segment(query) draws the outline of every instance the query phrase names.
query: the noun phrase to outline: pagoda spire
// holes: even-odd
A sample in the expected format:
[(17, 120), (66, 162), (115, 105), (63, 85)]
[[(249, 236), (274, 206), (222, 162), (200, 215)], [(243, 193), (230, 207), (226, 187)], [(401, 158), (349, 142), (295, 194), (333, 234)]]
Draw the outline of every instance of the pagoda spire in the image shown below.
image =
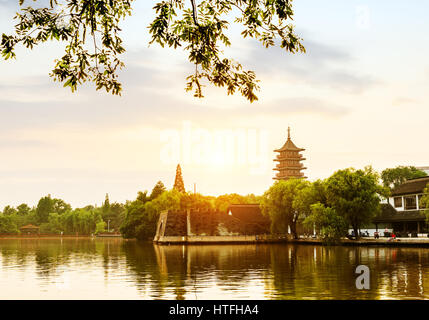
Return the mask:
[(291, 140), (290, 135), (290, 128), (288, 125), (288, 140)]

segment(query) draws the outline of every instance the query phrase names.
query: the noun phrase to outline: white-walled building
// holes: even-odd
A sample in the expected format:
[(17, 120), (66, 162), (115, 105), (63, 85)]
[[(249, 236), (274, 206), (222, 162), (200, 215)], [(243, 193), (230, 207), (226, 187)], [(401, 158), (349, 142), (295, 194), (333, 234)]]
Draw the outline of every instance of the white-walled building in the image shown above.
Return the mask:
[(395, 233), (416, 234), (424, 235), (429, 231), (426, 222), (426, 218), (423, 212), (426, 209), (420, 201), (424, 194), (424, 190), (429, 182), (429, 177), (425, 177), (408, 180), (393, 190), (387, 202), (383, 206), (383, 212), (373, 220), (376, 225), (388, 226), (393, 229)]

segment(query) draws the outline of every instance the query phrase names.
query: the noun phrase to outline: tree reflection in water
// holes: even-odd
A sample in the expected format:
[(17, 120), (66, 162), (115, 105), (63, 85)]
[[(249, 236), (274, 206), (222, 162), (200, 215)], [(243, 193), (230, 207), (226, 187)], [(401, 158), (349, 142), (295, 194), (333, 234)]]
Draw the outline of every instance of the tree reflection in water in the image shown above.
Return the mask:
[[(429, 298), (429, 249), (413, 248), (355, 247), (271, 244), (261, 245), (246, 244), (240, 245), (156, 245), (118, 239), (22, 239), (10, 240), (2, 239), (0, 243), (1, 272), (2, 285), (12, 286), (18, 281), (29, 283), (29, 290), (39, 290), (42, 286), (46, 292), (56, 293), (54, 286), (62, 276), (69, 274), (71, 283), (88, 288), (88, 298), (98, 299), (106, 297), (122, 299), (126, 298), (169, 299), (348, 299)], [(371, 290), (357, 290), (355, 284), (356, 276), (355, 269), (360, 264), (367, 265), (371, 271)], [(70, 291), (67, 297), (82, 298), (79, 291)], [(30, 292), (29, 297), (37, 296), (38, 292)], [(89, 282), (83, 275), (92, 275)], [(7, 298), (21, 300), (21, 296)]]

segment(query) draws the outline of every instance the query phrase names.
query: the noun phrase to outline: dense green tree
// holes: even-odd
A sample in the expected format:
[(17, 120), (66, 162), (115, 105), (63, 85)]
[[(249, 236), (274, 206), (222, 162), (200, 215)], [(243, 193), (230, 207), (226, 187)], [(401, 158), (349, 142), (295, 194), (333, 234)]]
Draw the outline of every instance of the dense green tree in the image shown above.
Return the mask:
[(423, 211), (426, 217), (426, 222), (428, 226), (429, 224), (429, 182), (424, 190), (424, 193), (420, 200), (420, 204), (419, 202), (420, 208), (424, 208), (424, 211)]
[(99, 221), (96, 225), (95, 232), (93, 233), (97, 234), (102, 233), (106, 231), (106, 222), (102, 221)]
[(213, 201), (212, 197), (204, 196), (198, 193), (183, 193), (182, 195), (181, 193), (180, 204), (180, 208), (185, 210), (188, 209), (196, 209), (204, 211), (214, 209)]
[(150, 195), (150, 200), (154, 200), (155, 199), (159, 196), (165, 191), (166, 191), (166, 187), (164, 185), (161, 181), (158, 181), (152, 190), (152, 191)]
[(165, 192), (152, 201), (150, 202), (154, 205), (158, 212), (160, 212), (166, 210), (179, 210), (181, 207), (181, 198), (185, 195), (174, 189)]
[(59, 214), (62, 214), (71, 210), (72, 209), (71, 205), (67, 203), (63, 200), (54, 198), (53, 200), (52, 198), (53, 203), (53, 207), (52, 212), (55, 212)]
[(49, 214), (53, 212), (54, 212), (54, 202), (50, 195), (47, 196), (40, 199), (36, 208), (36, 215), (39, 223), (43, 223), (48, 222)]
[[(238, 62), (222, 56), (222, 47), (230, 46), (231, 42), (226, 32), (231, 22), (243, 26), (242, 36), (258, 39), (266, 48), (276, 45), (277, 38), (280, 47), (291, 53), (305, 52), (300, 38), (294, 33), (292, 0), (204, 0), (171, 0), (169, 1), (154, 1), (154, 10), (156, 17), (149, 27), (149, 31), (152, 37), (151, 43), (157, 43), (163, 47), (181, 48), (189, 53), (188, 60), (195, 65), (195, 72), (188, 77), (187, 90), (194, 90), (196, 97), (202, 97), (203, 80), (220, 87), (226, 87), (228, 94), (232, 94), (238, 91), (251, 102), (257, 99), (255, 92), (259, 89), (255, 75), (252, 71), (245, 71)], [(118, 72), (124, 65), (119, 58), (125, 51), (120, 34), (120, 22), (132, 13), (132, 0), (52, 0), (48, 1), (36, 0), (34, 8), (25, 4), (29, 1), (19, 0), (20, 9), (15, 18), (15, 34), (9, 35), (3, 34), (0, 44), (0, 52), (5, 59), (14, 58), (16, 44), (21, 44), (30, 49), (41, 43), (53, 40), (66, 42), (64, 55), (57, 60), (51, 75), (54, 79), (62, 82), (73, 91), (84, 81), (94, 81), (97, 89), (103, 89), (114, 94), (121, 94), (122, 87), (117, 78)]]
[(283, 180), (275, 182), (264, 194), (261, 203), (262, 212), (270, 217), (271, 221), (271, 228), (273, 233), (286, 233), (289, 225), (293, 238), (298, 238), (296, 226), (298, 221), (301, 217), (302, 212), (298, 211), (303, 207), (302, 201), (296, 201), (299, 194), (308, 188), (310, 184), (308, 181), (301, 179), (290, 179), (286, 181)]
[(37, 219), (39, 223), (44, 223), (48, 222), (49, 214), (54, 212), (59, 214), (63, 214), (70, 211), (72, 209), (70, 204), (68, 204), (62, 199), (51, 198), (51, 195), (47, 195), (49, 196), (42, 197), (39, 201), (35, 211)]
[(17, 226), (12, 217), (13, 216), (7, 215), (0, 215), (0, 234), (15, 234), (19, 233), (18, 227)]
[(150, 197), (148, 195), (148, 191), (143, 191), (145, 192), (139, 191), (138, 192), (137, 200), (142, 201), (140, 202), (145, 203), (149, 201), (150, 201)]
[(233, 204), (256, 204), (260, 202), (261, 201), (260, 197), (253, 195), (255, 194), (250, 194), (245, 196), (234, 193), (230, 194), (226, 194), (216, 197), (214, 204), (215, 209), (222, 212), (226, 212), (227, 211), (229, 206)]
[(60, 233), (66, 229), (64, 225), (64, 217), (55, 212), (49, 214), (48, 221), (40, 224), (40, 233), (58, 234)]
[(64, 232), (70, 234), (74, 234), (76, 233), (89, 235), (94, 233), (96, 229), (98, 223), (103, 221), (102, 216), (100, 210), (96, 210), (90, 211), (83, 209), (75, 209), (75, 210), (67, 212), (64, 214), (60, 215), (61, 226), (62, 226)]
[[(124, 204), (115, 202), (111, 204), (110, 216), (107, 218), (111, 220), (109, 225), (110, 231), (115, 231), (115, 232), (119, 231), (120, 226), (125, 217), (125, 208)], [(104, 218), (102, 219), (107, 222)]]
[(323, 193), (324, 186), (323, 188), (323, 183), (319, 180), (313, 183), (307, 182), (306, 181), (304, 187), (298, 189), (294, 196), (292, 204), (293, 208), (297, 211), (298, 215), (298, 221), (304, 219), (309, 216), (312, 212), (312, 204), (319, 203), (324, 200), (324, 196), (327, 195)]
[(156, 227), (159, 215), (163, 210), (177, 210), (181, 208), (181, 199), (184, 195), (176, 190), (174, 188), (173, 190), (164, 192), (154, 200), (150, 201), (142, 201), (140, 194), (134, 202), (128, 202), (125, 206), (125, 218), (120, 228), (121, 232), (125, 238), (136, 238), (140, 240), (144, 240), (153, 239), (156, 231)]
[[(146, 222), (145, 215), (145, 210), (144, 203), (138, 199), (134, 200), (136, 201), (128, 202), (125, 206), (125, 219), (120, 227), (120, 231), (124, 238), (141, 238), (137, 231), (142, 231), (137, 229)], [(145, 235), (142, 236), (145, 237)]]
[(303, 222), (306, 227), (311, 228), (315, 227), (319, 232), (319, 234), (324, 241), (329, 242), (336, 242), (347, 233), (348, 228), (348, 224), (343, 217), (338, 214), (335, 209), (330, 207), (326, 207), (321, 203), (319, 202), (311, 205), (311, 214), (307, 216)]
[(388, 192), (387, 188), (378, 185), (379, 175), (373, 171), (371, 167), (367, 167), (363, 170), (356, 170), (352, 168), (337, 171), (330, 177), (326, 181), (326, 189), (329, 206), (339, 215), (353, 228), (355, 234), (358, 235), (358, 230), (363, 226), (371, 222), (372, 218), (380, 211), (380, 196), (386, 196)]
[(20, 204), (16, 209), (17, 209), (17, 214), (23, 216), (27, 216), (29, 213), (30, 215), (31, 209), (27, 204), (23, 203), (24, 204)]
[(389, 187), (391, 190), (397, 187), (402, 184), (409, 179), (418, 178), (428, 176), (425, 172), (418, 169), (412, 166), (399, 166), (395, 168), (388, 168), (382, 171), (381, 178), (385, 187)]
[(176, 173), (175, 180), (173, 188), (180, 192), (185, 193), (186, 193), (185, 186), (184, 188), (184, 183), (181, 169), (180, 164), (178, 164), (176, 169)]
[(102, 211), (103, 215), (108, 215), (110, 212), (111, 208), (110, 203), (109, 196), (106, 192), (105, 201), (103, 203), (102, 207)]
[(8, 206), (4, 207), (3, 211), (3, 215), (13, 215), (17, 213), (17, 210), (13, 207), (9, 205), (6, 205)]

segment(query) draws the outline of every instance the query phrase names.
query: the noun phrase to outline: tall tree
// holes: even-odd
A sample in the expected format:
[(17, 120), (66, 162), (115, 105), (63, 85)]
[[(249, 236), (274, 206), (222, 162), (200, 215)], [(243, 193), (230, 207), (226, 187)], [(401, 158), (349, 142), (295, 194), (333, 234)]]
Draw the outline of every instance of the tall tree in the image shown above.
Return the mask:
[(63, 200), (54, 198), (53, 200), (52, 198), (53, 204), (53, 212), (55, 212), (59, 214), (62, 214), (72, 209), (71, 205), (67, 203)]
[(347, 233), (348, 225), (343, 216), (339, 215), (336, 210), (330, 207), (326, 207), (321, 203), (319, 202), (311, 205), (311, 214), (304, 219), (304, 225), (310, 228), (314, 227), (318, 230), (320, 235), (324, 241), (329, 242), (336, 242)]
[(394, 168), (388, 168), (382, 171), (381, 176), (384, 186), (388, 187), (392, 190), (402, 184), (409, 179), (418, 178), (428, 176), (425, 172), (420, 170), (413, 166), (398, 166)]
[(183, 193), (181, 194), (180, 205), (181, 209), (193, 209), (204, 210), (209, 210), (214, 208), (213, 202), (211, 197), (207, 196), (204, 196), (198, 193)]
[(214, 202), (215, 209), (220, 211), (223, 212), (227, 212), (228, 208), (231, 204), (242, 204), (255, 203), (257, 202), (252, 202), (245, 196), (240, 195), (235, 193), (231, 194), (227, 194), (221, 195), (216, 198)]
[(297, 201), (299, 194), (308, 188), (310, 184), (308, 181), (301, 179), (290, 179), (288, 180), (283, 180), (275, 182), (264, 194), (261, 203), (262, 212), (270, 217), (271, 221), (271, 228), (273, 233), (286, 233), (289, 225), (292, 234), (295, 239), (298, 238), (297, 229), (297, 223), (303, 213), (299, 210), (303, 207), (303, 201)]
[(183, 193), (187, 192), (185, 190), (180, 164), (178, 164), (176, 170), (176, 175), (174, 184), (173, 188), (182, 193)]
[(166, 191), (166, 186), (165, 188), (164, 184), (160, 181), (159, 180), (152, 190), (151, 194), (150, 195), (150, 200), (154, 200), (155, 199), (159, 196), (165, 191)]
[(19, 233), (18, 227), (17, 226), (14, 222), (12, 217), (10, 215), (4, 216), (6, 215), (0, 215), (0, 233), (11, 234), (15, 234)]
[(27, 204), (23, 203), (21, 204), (16, 208), (17, 210), (17, 214), (23, 216), (25, 216), (29, 214), (31, 210), (31, 209)]
[(39, 223), (44, 223), (48, 222), (49, 214), (52, 213), (64, 214), (65, 213), (71, 211), (71, 205), (65, 202), (64, 200), (55, 198), (51, 198), (51, 194), (47, 196), (40, 199), (36, 208), (36, 216)]
[(3, 211), (3, 215), (10, 215), (8, 216), (13, 215), (17, 213), (17, 210), (13, 207), (9, 205), (5, 206), (7, 207), (4, 207)]
[(143, 203), (145, 203), (149, 201), (150, 201), (150, 197), (148, 196), (148, 192), (146, 189), (144, 192), (140, 191), (138, 191), (137, 200)]
[[(226, 31), (232, 22), (243, 25), (242, 36), (258, 39), (266, 48), (277, 44), (290, 53), (305, 52), (301, 39), (294, 33), (292, 0), (203, 0), (171, 0), (154, 2), (155, 19), (148, 28), (152, 38), (150, 43), (157, 43), (163, 47), (181, 48), (188, 52), (188, 60), (195, 65), (195, 71), (187, 79), (186, 91), (194, 91), (195, 97), (203, 97), (202, 88), (202, 80), (219, 87), (226, 87), (228, 94), (233, 94), (238, 91), (251, 102), (258, 99), (255, 93), (259, 88), (254, 72), (243, 70), (241, 64), (229, 58), (223, 57), (221, 47), (232, 45)], [(16, 45), (20, 44), (30, 49), (41, 43), (54, 40), (66, 43), (64, 55), (57, 60), (51, 76), (73, 91), (84, 81), (93, 81), (98, 89), (103, 89), (114, 94), (121, 94), (122, 86), (118, 79), (118, 72), (124, 65), (119, 56), (125, 52), (120, 32), (120, 22), (131, 14), (134, 0), (32, 0), (37, 3), (34, 8), (25, 4), (29, 1), (19, 0), (20, 9), (15, 18), (15, 34), (9, 35), (3, 33), (0, 45), (0, 52), (5, 59), (14, 58)]]
[(47, 196), (40, 199), (36, 208), (36, 216), (38, 220), (39, 223), (43, 223), (48, 222), (49, 214), (53, 212), (54, 212), (54, 202), (50, 195)]
[(109, 197), (108, 193), (106, 193), (105, 197), (105, 201), (103, 203), (102, 207), (102, 211), (103, 215), (107, 215), (109, 214), (111, 209)]
[(174, 189), (173, 190), (164, 192), (155, 199), (151, 201), (147, 201), (147, 198), (141, 198), (140, 193), (135, 201), (129, 202), (125, 205), (125, 218), (120, 228), (121, 232), (125, 238), (136, 238), (140, 240), (144, 240), (153, 239), (156, 231), (156, 226), (160, 212), (164, 210), (178, 210), (180, 207), (180, 200), (183, 194)]
[(371, 222), (372, 218), (380, 211), (380, 195), (386, 196), (388, 192), (387, 188), (378, 185), (379, 175), (373, 171), (371, 167), (367, 167), (363, 170), (356, 170), (352, 168), (337, 171), (330, 177), (326, 181), (326, 189), (329, 206), (335, 210), (337, 214), (341, 216), (347, 224), (353, 228), (355, 235), (359, 235), (358, 230), (363, 226)]

